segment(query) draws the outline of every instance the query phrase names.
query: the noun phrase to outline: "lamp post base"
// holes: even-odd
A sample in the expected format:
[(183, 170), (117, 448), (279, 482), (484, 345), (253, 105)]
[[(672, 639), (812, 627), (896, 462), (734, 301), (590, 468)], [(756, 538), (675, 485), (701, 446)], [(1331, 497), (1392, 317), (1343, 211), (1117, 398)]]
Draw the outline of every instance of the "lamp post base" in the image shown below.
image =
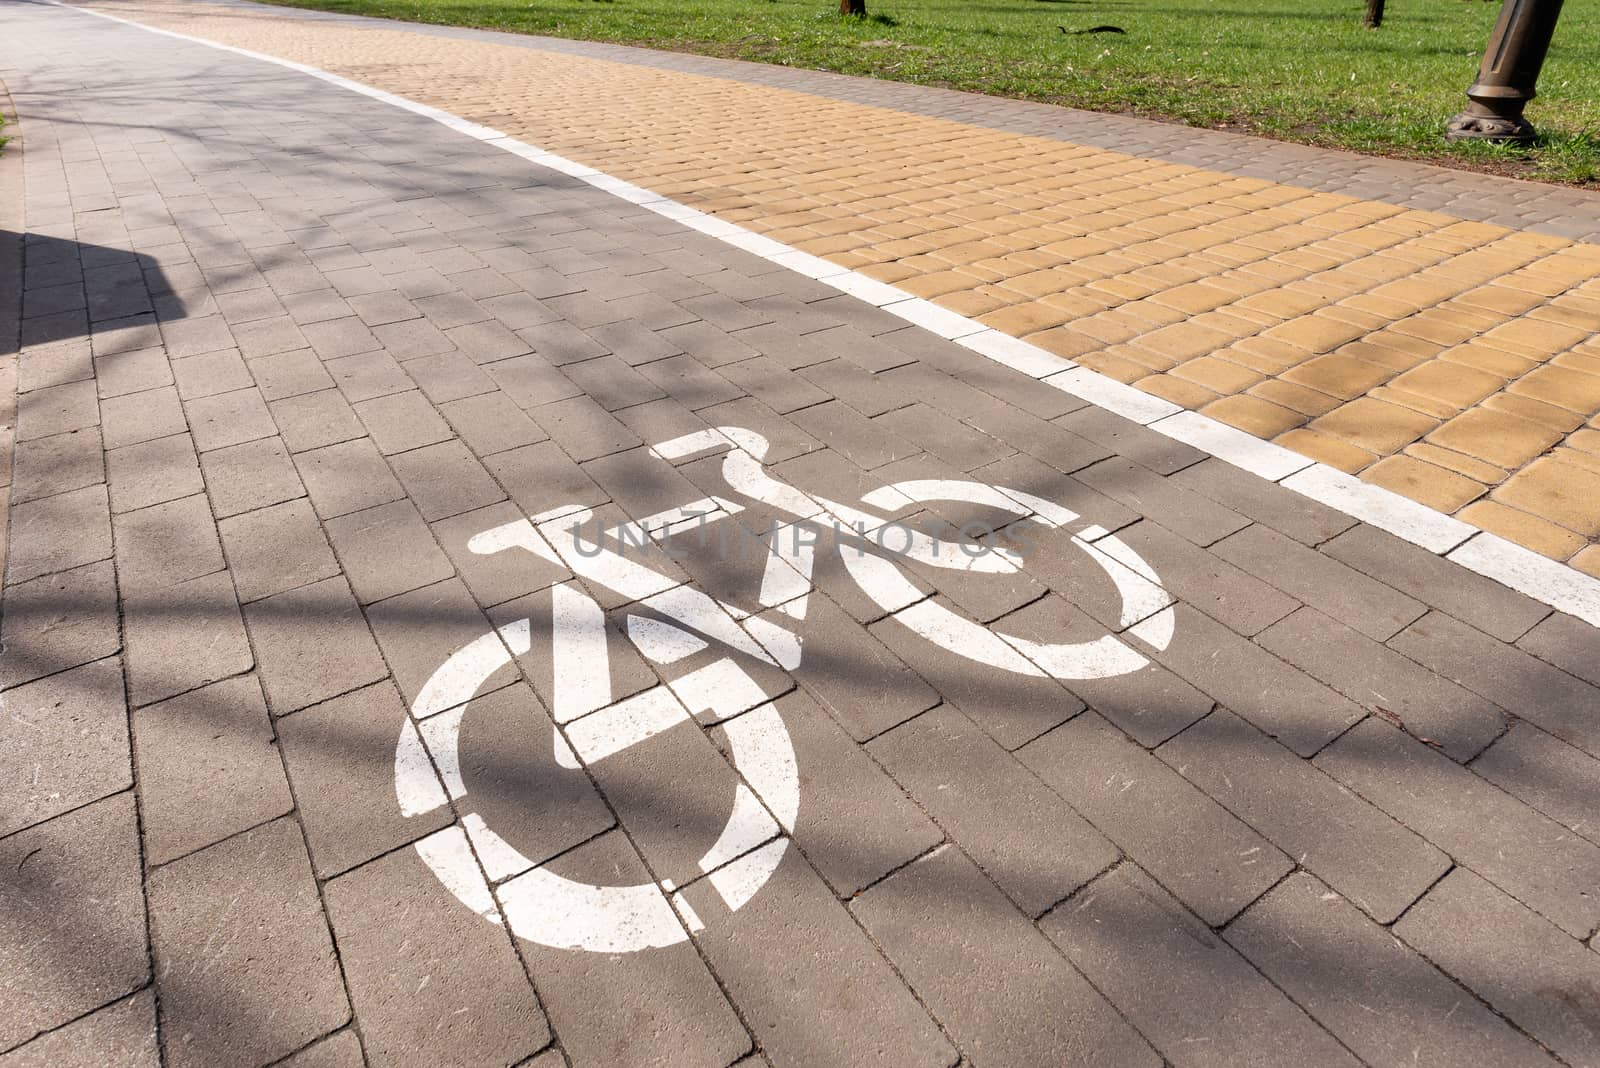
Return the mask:
[(1451, 119), (1446, 129), (1446, 139), (1450, 141), (1473, 140), (1483, 140), (1497, 143), (1530, 144), (1536, 139), (1535, 128), (1522, 116), (1508, 117), (1483, 115), (1465, 111)]

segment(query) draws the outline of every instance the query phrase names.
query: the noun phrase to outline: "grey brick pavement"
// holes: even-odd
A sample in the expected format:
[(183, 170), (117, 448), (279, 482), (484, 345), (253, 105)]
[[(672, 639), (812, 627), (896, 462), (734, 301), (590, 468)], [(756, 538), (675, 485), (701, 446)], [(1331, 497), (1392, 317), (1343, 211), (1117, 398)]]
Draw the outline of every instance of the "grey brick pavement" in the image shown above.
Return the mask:
[[(1490, 582), (746, 254), (411, 114), (273, 67), (38, 4), (0, 9), (0, 72), (20, 111), (19, 138), (0, 162), (0, 389), (15, 436), (0, 643), (0, 1065), (477, 1065), (1595, 1064), (1600, 862), (1600, 634)], [(847, 503), (892, 481), (973, 478), (1061, 502), (1144, 557), (1175, 601), (1173, 641), (1136, 672), (1069, 683), (992, 669), (922, 640), (906, 623), (918, 606), (951, 605), (1025, 641), (1088, 641), (1123, 626), (1117, 592), (1064, 538), (1045, 538), (1025, 577), (962, 575), (916, 564), (894, 612), (865, 595), (823, 539), (792, 673), (664, 625), (655, 610), (522, 549), (482, 556), (471, 538), (567, 506), (635, 522), (729, 489), (717, 460), (656, 458), (643, 446), (724, 424), (765, 435), (774, 477)], [(668, 887), (670, 945), (615, 953), (537, 942), (521, 927), (538, 880)], [(767, 596), (760, 558), (703, 549), (649, 565), (746, 611), (767, 642), (799, 602)], [(396, 760), (441, 665), (497, 626), (509, 644), (471, 701), (420, 721), (433, 762)], [(584, 44), (526, 42), (865, 98), (899, 89)], [(781, 766), (749, 759), (752, 724), (772, 715), (786, 725), (800, 799), (787, 813)], [(1077, 141), (1151, 152), (1143, 123), (1052, 112)], [(580, 769), (568, 746), (604, 743), (607, 721), (654, 736)], [(1030, 106), (960, 98), (963, 118), (1032, 123)], [(665, 680), (704, 721), (647, 721)], [(937, 501), (899, 514), (951, 524), (995, 514)], [(424, 812), (397, 807), (397, 773), (445, 798)], [(740, 900), (740, 874), (776, 848), (792, 843), (751, 897)], [(575, 678), (622, 703), (577, 720)], [(728, 523), (756, 533), (781, 513), (752, 501)], [(468, 883), (448, 887), (428, 865), (454, 848)], [(592, 610), (598, 645), (556, 649)], [(1190, 138), (1195, 162), (1217, 167), (1218, 137)], [(725, 812), (743, 796), (743, 829), (723, 835)]]

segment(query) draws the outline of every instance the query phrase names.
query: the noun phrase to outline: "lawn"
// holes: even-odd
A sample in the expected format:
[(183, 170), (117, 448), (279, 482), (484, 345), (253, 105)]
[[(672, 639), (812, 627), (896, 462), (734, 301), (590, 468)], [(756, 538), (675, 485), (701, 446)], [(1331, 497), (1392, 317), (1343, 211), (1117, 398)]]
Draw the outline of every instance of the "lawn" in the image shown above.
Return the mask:
[[(1500, 4), (1483, 0), (1391, 0), (1382, 30), (1361, 28), (1362, 0), (868, 0), (868, 18), (841, 18), (828, 0), (278, 0), (285, 4), (412, 20), (617, 42), (885, 78), (1246, 131), (1283, 139), (1447, 163), (1560, 182), (1600, 184), (1600, 2), (1572, 0), (1566, 5), (1530, 116), (1542, 134), (1540, 144), (1527, 151), (1475, 144), (1447, 145), (1440, 136), (1448, 117), (1460, 110)], [(1125, 33), (1071, 34), (1104, 24), (1121, 28)]]

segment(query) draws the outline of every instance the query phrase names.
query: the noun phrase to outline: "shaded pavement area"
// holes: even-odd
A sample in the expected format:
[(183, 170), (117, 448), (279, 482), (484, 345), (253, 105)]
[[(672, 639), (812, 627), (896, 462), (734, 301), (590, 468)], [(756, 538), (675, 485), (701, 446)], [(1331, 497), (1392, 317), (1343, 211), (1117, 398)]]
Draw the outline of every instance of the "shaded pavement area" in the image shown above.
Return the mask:
[(826, 285), (605, 190), (424, 117), (291, 70), (52, 5), (0, 5), (0, 72), (21, 121), (0, 165), (0, 336), (16, 402), (0, 648), (0, 1068), (28, 1065), (1236, 1065), (1594, 1064), (1600, 1061), (1600, 633), (1588, 623)]

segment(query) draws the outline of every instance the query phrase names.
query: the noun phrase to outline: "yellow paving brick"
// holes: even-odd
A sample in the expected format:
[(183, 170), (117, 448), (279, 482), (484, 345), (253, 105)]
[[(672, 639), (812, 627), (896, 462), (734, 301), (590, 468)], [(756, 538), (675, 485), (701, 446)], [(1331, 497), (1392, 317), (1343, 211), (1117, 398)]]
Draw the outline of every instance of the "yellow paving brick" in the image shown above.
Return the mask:
[(1600, 456), (1600, 430), (1584, 428), (1576, 431), (1566, 438), (1565, 445), (1571, 448), (1588, 453), (1592, 455)]
[(1559, 406), (1546, 403), (1530, 397), (1508, 392), (1500, 392), (1485, 400), (1481, 407), (1511, 414), (1546, 427), (1559, 435), (1573, 431), (1584, 422), (1584, 416)]
[(1463, 364), (1440, 360), (1417, 367), (1392, 379), (1388, 384), (1392, 389), (1418, 395), (1463, 410), (1499, 389), (1505, 383), (1502, 378)]
[(1148, 376), (1153, 368), (1143, 363), (1133, 360), (1122, 354), (1106, 350), (1073, 358), (1080, 364), (1123, 383), (1132, 384)]
[(1560, 366), (1546, 366), (1531, 372), (1511, 385), (1511, 392), (1588, 415), (1600, 410), (1600, 376)]
[(1553, 457), (1546, 457), (1535, 461), (1526, 468), (1514, 474), (1493, 493), (1495, 500), (1546, 519), (1588, 537), (1600, 536), (1600, 474)]
[(1171, 373), (1187, 380), (1197, 383), (1224, 395), (1238, 393), (1262, 380), (1264, 376), (1245, 367), (1214, 356), (1204, 356), (1178, 364)]
[(1290, 430), (1274, 439), (1276, 443), (1317, 461), (1346, 472), (1354, 474), (1371, 465), (1377, 457), (1374, 453), (1334, 437), (1303, 427)]
[(1338, 353), (1313, 358), (1284, 372), (1280, 377), (1289, 382), (1316, 390), (1322, 393), (1348, 400), (1361, 395), (1391, 378), (1394, 373), (1390, 368)]
[(1401, 406), (1367, 397), (1360, 397), (1313, 421), (1310, 427), (1379, 454), (1391, 454), (1430, 431), (1437, 425), (1437, 420)]
[(1561, 438), (1560, 432), (1509, 413), (1480, 406), (1467, 411), (1444, 423), (1426, 437), (1428, 442), (1487, 462), (1508, 470), (1518, 469), (1545, 451)]
[(1488, 487), (1462, 475), (1409, 455), (1385, 457), (1362, 472), (1363, 479), (1445, 512), (1453, 512), (1486, 492)]
[(1545, 298), (1519, 290), (1490, 284), (1468, 290), (1456, 298), (1456, 303), (1480, 312), (1490, 312), (1507, 316), (1520, 315), (1544, 303)]
[(1134, 384), (1144, 391), (1173, 402), (1187, 408), (1197, 409), (1218, 398), (1218, 393), (1199, 384), (1167, 374), (1159, 374), (1139, 380)]
[(1600, 547), (1592, 544), (1580, 551), (1568, 561), (1573, 567), (1587, 574), (1600, 578)]
[(1098, 352), (1105, 348), (1104, 342), (1077, 332), (1069, 327), (1058, 327), (1025, 335), (1025, 340), (1055, 354), (1071, 359), (1093, 352)]
[(1497, 348), (1479, 339), (1473, 339), (1465, 344), (1445, 350), (1441, 355), (1441, 360), (1465, 365), (1490, 374), (1504, 382), (1517, 378), (1538, 366), (1538, 361)]
[(1312, 353), (1325, 353), (1370, 333), (1369, 329), (1317, 314), (1313, 314), (1291, 320), (1264, 333), (1264, 337), (1300, 347)]
[(1307, 418), (1324, 414), (1341, 404), (1341, 400), (1318, 391), (1279, 379), (1268, 379), (1250, 388), (1248, 393), (1296, 412)]
[(1485, 498), (1470, 504), (1458, 513), (1458, 518), (1554, 559), (1566, 560), (1585, 547), (1587, 541), (1582, 536), (1539, 517)]
[(1434, 465), (1453, 471), (1488, 486), (1497, 485), (1507, 477), (1508, 472), (1503, 468), (1457, 451), (1439, 446), (1424, 440), (1407, 446), (1403, 453)]
[(1261, 438), (1269, 440), (1286, 431), (1302, 425), (1307, 416), (1256, 396), (1241, 394), (1223, 397), (1200, 409), (1204, 414)]
[(1463, 410), (1460, 406), (1406, 391), (1397, 390), (1388, 385), (1374, 388), (1366, 394), (1367, 398), (1381, 401), (1400, 406), (1425, 415), (1442, 422), (1459, 414)]
[(1490, 330), (1482, 336), (1488, 342), (1533, 356), (1554, 355), (1567, 350), (1587, 339), (1593, 332), (1524, 316)]

